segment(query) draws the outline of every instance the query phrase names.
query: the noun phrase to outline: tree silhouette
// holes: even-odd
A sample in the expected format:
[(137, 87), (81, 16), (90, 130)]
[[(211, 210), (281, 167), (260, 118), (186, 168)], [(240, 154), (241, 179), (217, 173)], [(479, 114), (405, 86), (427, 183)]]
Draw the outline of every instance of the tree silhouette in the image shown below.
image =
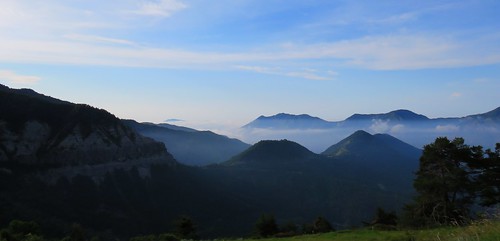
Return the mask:
[(313, 232), (316, 233), (322, 233), (334, 231), (334, 230), (331, 224), (326, 219), (322, 217), (318, 217), (314, 222), (313, 227)]
[(184, 239), (198, 239), (198, 237), (195, 224), (194, 223), (190, 217), (186, 216), (181, 216), (174, 222), (175, 228), (174, 232), (179, 238)]
[(463, 138), (455, 138), (452, 142), (445, 137), (440, 137), (430, 144), (425, 146), (420, 162), (419, 170), (417, 171), (414, 186), (418, 194), (413, 205), (406, 207), (409, 214), (417, 226), (456, 224), (461, 224), (469, 218), (470, 206), (474, 200), (474, 184), (470, 176), (471, 170), (469, 166), (478, 155), (474, 152), (481, 151), (481, 148), (471, 148), (464, 144)]
[(270, 214), (262, 214), (256, 223), (255, 227), (256, 229), (257, 235), (260, 237), (268, 237), (274, 235), (278, 232), (278, 227), (275, 220), (274, 216)]

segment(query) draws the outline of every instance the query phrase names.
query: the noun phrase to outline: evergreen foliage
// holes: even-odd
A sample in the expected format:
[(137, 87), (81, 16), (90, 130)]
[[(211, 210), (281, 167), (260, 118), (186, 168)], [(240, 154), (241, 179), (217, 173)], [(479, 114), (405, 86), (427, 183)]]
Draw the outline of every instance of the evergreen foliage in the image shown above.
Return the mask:
[(414, 181), (414, 187), (418, 193), (413, 204), (407, 206), (405, 219), (411, 226), (432, 226), (436, 225), (465, 224), (472, 218), (471, 207), (479, 197), (479, 203), (485, 205), (493, 205), (498, 203), (499, 159), (499, 143), (494, 153), (490, 150), (483, 151), (482, 146), (470, 146), (466, 145), (463, 138), (456, 138), (451, 141), (444, 137), (439, 137), (432, 143), (424, 147), (423, 155), (420, 159), (420, 165)]
[(174, 222), (175, 228), (174, 233), (181, 239), (198, 239), (198, 237), (195, 225), (191, 218), (187, 216), (181, 216)]
[(256, 223), (255, 226), (258, 237), (266, 238), (275, 235), (279, 231), (278, 227), (276, 223), (274, 215), (268, 214), (262, 214)]

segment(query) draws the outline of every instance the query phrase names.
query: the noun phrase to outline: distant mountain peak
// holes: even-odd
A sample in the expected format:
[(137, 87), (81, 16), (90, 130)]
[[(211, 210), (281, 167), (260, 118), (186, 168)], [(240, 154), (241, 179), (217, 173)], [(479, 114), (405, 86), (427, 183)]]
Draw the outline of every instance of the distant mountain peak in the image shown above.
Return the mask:
[(393, 111), (387, 113), (377, 114), (355, 114), (346, 119), (346, 121), (372, 120), (375, 119), (391, 120), (398, 121), (418, 121), (429, 120), (429, 118), (423, 115), (415, 113), (409, 110), (404, 109), (401, 109)]
[(284, 139), (282, 140), (264, 140), (255, 144), (240, 154), (223, 164), (234, 166), (232, 165), (273, 164), (277, 164), (279, 163), (284, 164), (288, 162), (301, 161), (308, 160), (315, 157), (317, 155), (306, 148), (295, 142)]
[(485, 119), (500, 120), (500, 107), (497, 107), (497, 108), (488, 112), (481, 114), (472, 115), (465, 117), (468, 118), (480, 118)]
[(262, 115), (257, 118), (258, 119), (281, 119), (281, 120), (286, 119), (301, 119), (305, 120), (309, 119), (314, 120), (321, 120), (321, 118), (312, 116), (307, 114), (301, 114), (295, 115), (297, 114), (282, 113), (278, 113), (278, 114), (270, 116), (266, 116)]
[(373, 136), (369, 133), (363, 130), (358, 130), (356, 131), (347, 138), (363, 138), (361, 137), (368, 138)]
[(270, 116), (264, 116), (262, 115), (253, 121), (242, 127), (245, 128), (255, 128), (278, 129), (308, 129), (325, 128), (332, 127), (333, 123), (322, 119), (318, 117), (316, 117), (306, 114), (297, 114), (299, 115), (284, 113), (280, 113)]
[(388, 134), (377, 134), (373, 135), (363, 130), (358, 130), (336, 144), (329, 147), (321, 154), (331, 156), (351, 155), (355, 156), (364, 155), (358, 151), (361, 150), (365, 150), (368, 154), (364, 154), (368, 156), (371, 155), (389, 155), (393, 152), (400, 152), (405, 155), (419, 153), (420, 150)]

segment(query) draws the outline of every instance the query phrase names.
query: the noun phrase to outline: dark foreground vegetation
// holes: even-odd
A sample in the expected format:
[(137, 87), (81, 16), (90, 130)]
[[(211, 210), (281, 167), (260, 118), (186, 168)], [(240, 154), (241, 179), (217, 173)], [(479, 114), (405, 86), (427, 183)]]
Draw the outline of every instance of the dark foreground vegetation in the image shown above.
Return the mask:
[[(78, 240), (114, 240), (118, 238), (139, 241), (197, 239), (201, 238), (198, 232), (199, 228), (195, 220), (187, 216), (180, 216), (169, 224), (165, 223), (162, 215), (176, 208), (168, 208), (165, 204), (176, 205), (186, 200), (182, 198), (172, 203), (176, 198), (172, 193), (163, 193), (160, 189), (170, 185), (175, 186), (176, 193), (184, 197), (189, 195), (192, 182), (179, 183), (180, 178), (170, 179), (165, 178), (188, 174), (189, 168), (181, 172), (160, 166), (151, 166), (151, 177), (146, 179), (141, 178), (137, 169), (126, 171), (120, 170), (107, 174), (98, 185), (90, 177), (76, 176), (71, 179), (59, 178), (52, 186), (34, 178), (21, 180), (8, 175), (1, 180), (2, 190), (11, 190), (11, 196), (1, 199), (16, 198), (24, 201), (17, 203), (20, 207), (2, 205), (3, 217), (22, 217), (24, 212), (35, 212), (37, 206), (29, 205), (23, 208), (23, 204), (29, 201), (38, 203), (40, 210), (36, 211), (42, 218), (36, 222), (15, 220), (4, 224), (0, 232), (0, 241), (42, 240), (47, 239)], [(417, 193), (413, 202), (405, 206), (399, 218), (392, 212), (388, 212), (380, 208), (373, 214), (373, 219), (364, 223), (371, 228), (354, 231), (342, 231), (324, 235), (306, 236), (312, 240), (345, 240), (356, 237), (362, 240), (449, 240), (456, 235), (476, 236), (474, 240), (498, 240), (499, 227), (498, 222), (493, 221), (498, 213), (497, 205), (500, 201), (500, 144), (496, 144), (496, 150), (484, 150), (479, 146), (467, 146), (460, 137), (450, 141), (446, 138), (438, 138), (432, 143), (425, 146), (414, 183)], [(281, 237), (292, 237), (307, 234), (328, 233), (336, 229), (325, 217), (318, 217), (309, 223), (277, 222), (274, 214), (263, 214), (254, 220), (254, 231), (251, 236), (260, 238)], [(196, 212), (218, 215), (197, 205), (200, 200), (187, 200)], [(51, 215), (60, 217), (59, 213), (78, 221), (74, 223), (66, 223), (60, 219), (50, 219)], [(119, 214), (123, 212), (136, 214), (134, 223), (127, 223), (128, 219), (123, 219)], [(224, 208), (238, 210), (231, 202), (224, 203), (220, 200), (212, 200), (214, 205), (222, 204)], [(248, 225), (249, 220), (241, 220), (237, 225)], [(114, 230), (122, 230), (118, 237)], [(135, 210), (139, 206), (145, 210)], [(93, 226), (87, 230), (85, 226)], [(427, 231), (417, 231), (431, 228)], [(198, 181), (208, 180), (204, 178)]]

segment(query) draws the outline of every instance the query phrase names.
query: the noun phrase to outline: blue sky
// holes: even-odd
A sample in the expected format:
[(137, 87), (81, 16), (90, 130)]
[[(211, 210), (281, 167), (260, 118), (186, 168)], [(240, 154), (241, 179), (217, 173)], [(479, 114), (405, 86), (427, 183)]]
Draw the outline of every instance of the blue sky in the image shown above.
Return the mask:
[(54, 97), (106, 109), (121, 118), (131, 118), (140, 121), (161, 122), (167, 119), (183, 119), (185, 125), (218, 130), (243, 125), (260, 115), (270, 115), (282, 112), (298, 114), (306, 113), (329, 120), (342, 120), (354, 113), (382, 113), (397, 109), (407, 109), (432, 117), (462, 116), (485, 112), (500, 106), (500, 1), (492, 0), (447, 1), (443, 0), (413, 1), (270, 0), (266, 1), (250, 0), (64, 0), (31, 1), (27, 0), (2, 0), (0, 8), (0, 82), (14, 88), (27, 87)]

